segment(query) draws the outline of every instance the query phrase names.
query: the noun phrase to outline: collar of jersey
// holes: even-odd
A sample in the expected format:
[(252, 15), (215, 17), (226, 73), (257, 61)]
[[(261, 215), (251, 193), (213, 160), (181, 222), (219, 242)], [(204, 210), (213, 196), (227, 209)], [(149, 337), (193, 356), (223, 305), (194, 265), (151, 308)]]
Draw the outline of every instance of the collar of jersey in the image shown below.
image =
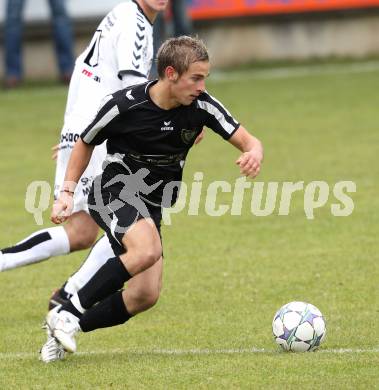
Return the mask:
[(158, 79), (150, 81), (146, 84), (145, 91), (146, 97), (153, 106), (159, 110), (165, 112), (171, 112), (175, 110), (179, 109), (183, 107), (184, 106), (180, 105), (171, 109), (167, 109), (167, 110), (160, 107), (156, 104), (155, 103), (152, 99), (149, 91), (152, 86), (158, 82)]
[(140, 12), (144, 15), (145, 18), (152, 27), (153, 25), (153, 24), (146, 15), (143, 10), (138, 3), (134, 0), (131, 1), (134, 3), (135, 3)]

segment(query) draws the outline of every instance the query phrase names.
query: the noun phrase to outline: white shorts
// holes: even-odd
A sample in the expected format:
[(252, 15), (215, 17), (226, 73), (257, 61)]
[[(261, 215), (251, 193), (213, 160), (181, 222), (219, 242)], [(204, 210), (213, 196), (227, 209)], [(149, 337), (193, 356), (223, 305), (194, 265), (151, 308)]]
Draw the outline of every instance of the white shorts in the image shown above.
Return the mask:
[[(95, 147), (90, 161), (87, 168), (80, 179), (76, 188), (74, 196), (74, 207), (73, 212), (84, 211), (88, 213), (87, 197), (91, 187), (93, 179), (102, 172), (102, 164), (106, 157), (106, 144), (104, 143)], [(54, 196), (55, 200), (59, 197), (59, 193), (65, 177), (66, 170), (71, 153), (75, 143), (79, 138), (79, 134), (72, 131), (68, 127), (64, 127), (61, 134), (60, 147), (57, 159), (54, 192)]]

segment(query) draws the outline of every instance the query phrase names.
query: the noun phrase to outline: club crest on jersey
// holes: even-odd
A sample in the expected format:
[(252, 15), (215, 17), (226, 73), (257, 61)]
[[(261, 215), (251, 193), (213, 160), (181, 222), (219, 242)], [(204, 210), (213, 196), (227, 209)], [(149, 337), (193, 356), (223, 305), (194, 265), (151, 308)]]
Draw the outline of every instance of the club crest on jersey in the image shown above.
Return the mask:
[(164, 126), (161, 127), (161, 131), (173, 131), (174, 129), (175, 128), (171, 125), (171, 121), (166, 122), (166, 121), (163, 122)]
[(182, 129), (181, 132), (181, 137), (182, 141), (186, 144), (189, 144), (194, 141), (198, 133), (199, 132), (195, 129)]

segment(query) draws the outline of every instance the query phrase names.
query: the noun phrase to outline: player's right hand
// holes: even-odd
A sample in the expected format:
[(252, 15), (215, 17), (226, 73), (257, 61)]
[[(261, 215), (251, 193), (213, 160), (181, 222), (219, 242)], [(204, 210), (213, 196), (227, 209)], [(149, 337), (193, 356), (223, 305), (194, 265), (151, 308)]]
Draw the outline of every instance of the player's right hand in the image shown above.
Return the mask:
[(54, 203), (51, 215), (51, 221), (56, 224), (60, 224), (64, 222), (69, 218), (72, 213), (74, 203), (73, 196), (71, 193), (63, 192), (61, 192), (60, 196)]

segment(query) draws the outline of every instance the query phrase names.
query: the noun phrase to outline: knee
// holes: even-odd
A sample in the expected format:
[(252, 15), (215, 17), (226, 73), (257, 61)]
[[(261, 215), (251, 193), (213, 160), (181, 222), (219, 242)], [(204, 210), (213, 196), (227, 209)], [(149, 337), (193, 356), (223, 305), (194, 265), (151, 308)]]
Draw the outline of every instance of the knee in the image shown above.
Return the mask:
[(69, 239), (71, 251), (81, 250), (90, 248), (95, 242), (97, 237), (97, 229), (92, 229), (80, 228), (76, 229), (76, 228), (69, 227), (65, 229)]
[(87, 233), (83, 231), (75, 238), (75, 250), (80, 250), (87, 249), (93, 246), (96, 240), (97, 235), (92, 233), (93, 232)]
[(141, 266), (141, 270), (144, 270), (151, 267), (152, 266), (159, 260), (162, 255), (162, 249), (161, 245), (155, 245), (147, 248), (140, 249), (134, 254), (136, 258)]
[(146, 289), (148, 290), (142, 292), (141, 295), (141, 301), (142, 305), (145, 309), (145, 310), (150, 308), (152, 307), (158, 302), (159, 298), (159, 290), (157, 289)]
[(132, 299), (133, 301), (133, 315), (134, 315), (147, 310), (151, 308), (158, 302), (160, 294), (159, 288), (154, 288), (147, 286), (134, 291)]

